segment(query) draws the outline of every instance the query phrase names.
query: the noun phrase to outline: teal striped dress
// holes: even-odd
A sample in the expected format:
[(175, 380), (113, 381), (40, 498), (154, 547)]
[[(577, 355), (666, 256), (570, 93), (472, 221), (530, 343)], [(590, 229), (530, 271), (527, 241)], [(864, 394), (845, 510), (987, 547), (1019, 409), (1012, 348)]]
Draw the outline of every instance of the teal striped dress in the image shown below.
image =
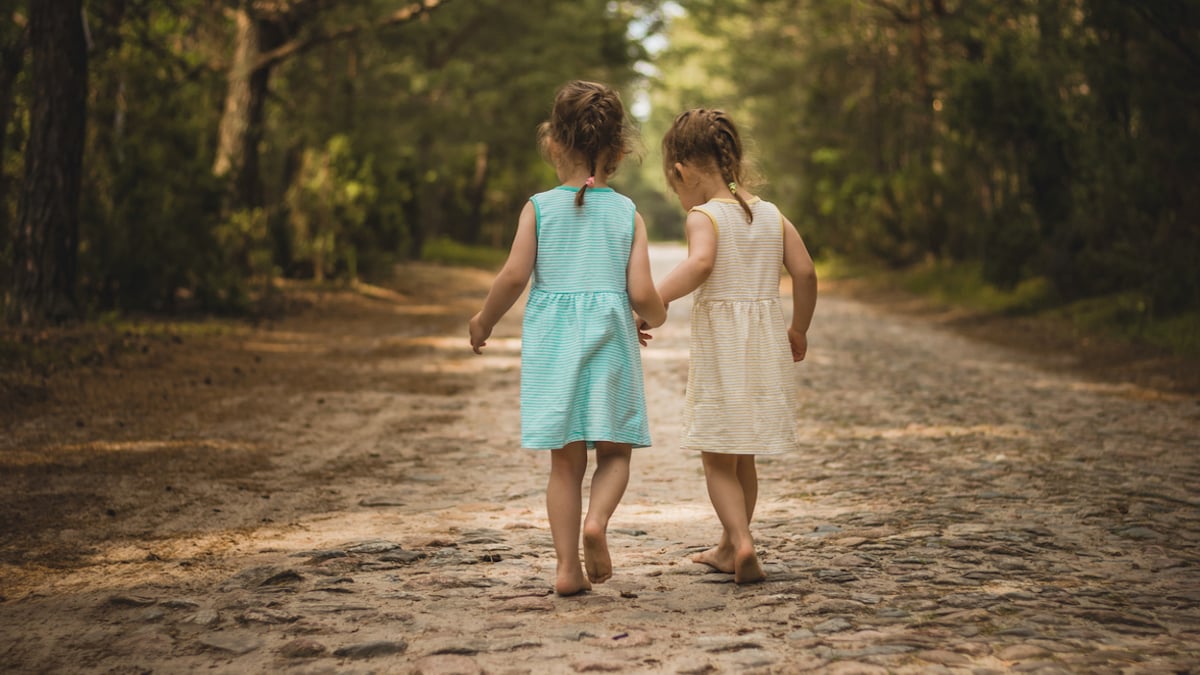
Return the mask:
[(523, 318), (521, 388), (521, 443), (525, 449), (556, 449), (576, 441), (586, 441), (589, 447), (599, 440), (644, 447), (650, 445), (639, 346), (628, 293), (626, 275), (635, 226), (635, 207), (631, 200), (609, 188), (588, 188), (582, 208), (575, 205), (577, 188), (562, 186), (530, 197), (537, 216), (537, 250), (533, 279)]

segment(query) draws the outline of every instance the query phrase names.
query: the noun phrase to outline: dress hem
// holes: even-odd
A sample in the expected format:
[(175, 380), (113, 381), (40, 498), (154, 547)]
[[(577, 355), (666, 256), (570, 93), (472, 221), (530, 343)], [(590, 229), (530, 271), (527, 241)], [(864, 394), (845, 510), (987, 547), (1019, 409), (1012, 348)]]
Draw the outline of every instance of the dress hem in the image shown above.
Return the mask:
[[(585, 439), (573, 439), (556, 446), (546, 445), (530, 445), (522, 444), (521, 448), (524, 450), (537, 451), (548, 451), (562, 448), (572, 443), (584, 441), (588, 450), (594, 449), (596, 441), (585, 441)], [(652, 447), (652, 443), (606, 440), (600, 440), (600, 442), (629, 445), (634, 449), (638, 449)]]
[(680, 446), (681, 449), (696, 452), (705, 452), (717, 454), (744, 455), (777, 455), (786, 454), (794, 450), (792, 448), (783, 449), (777, 450), (733, 450), (727, 449), (717, 450), (698, 447)]

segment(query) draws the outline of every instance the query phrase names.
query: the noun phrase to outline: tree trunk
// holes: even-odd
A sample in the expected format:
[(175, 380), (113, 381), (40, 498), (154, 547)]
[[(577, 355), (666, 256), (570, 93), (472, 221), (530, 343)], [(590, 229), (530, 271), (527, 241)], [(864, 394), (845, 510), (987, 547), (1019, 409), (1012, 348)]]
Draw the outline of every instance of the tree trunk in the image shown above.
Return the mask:
[(9, 210), (9, 188), (11, 183), (9, 174), (5, 170), (5, 162), (8, 152), (8, 129), (13, 116), (15, 96), (15, 83), (23, 67), (26, 53), (26, 39), (24, 30), (11, 41), (0, 46), (0, 236), (4, 242), (9, 240), (12, 214)]
[(14, 243), (14, 273), (13, 296), (9, 311), (10, 320), (27, 326), (49, 319), (61, 320), (78, 312), (74, 295), (78, 246), (80, 189), (86, 115), (88, 60), (82, 14), (82, 0), (30, 0), (29, 36), (31, 53), (32, 96), (30, 112), (30, 134), (26, 151), (26, 166)]
[(460, 234), (461, 240), (470, 244), (479, 243), (483, 221), (483, 209), (486, 196), (489, 171), (489, 147), (487, 143), (477, 143), (476, 150), (475, 169), (468, 195), (470, 210), (469, 216), (465, 221), (463, 230)]
[(437, 238), (440, 228), (441, 218), (440, 183), (427, 181), (420, 169), (433, 166), (435, 143), (433, 135), (427, 131), (423, 131), (417, 141), (417, 170), (415, 178), (417, 182), (416, 194), (413, 201), (414, 217), (409, 223), (410, 227), (409, 258), (419, 260), (422, 256), (425, 242)]
[[(289, 3), (246, 3), (236, 9), (236, 33), (234, 54), (228, 77), (228, 86), (218, 134), (218, 145), (213, 168), (214, 175), (227, 178), (231, 208), (262, 207), (264, 200), (259, 168), (259, 145), (262, 138), (263, 112), (272, 66), (318, 45), (350, 38), (365, 30), (407, 23), (424, 16), (449, 0), (423, 0), (411, 3), (372, 22), (353, 25), (303, 38), (295, 38), (301, 27), (311, 22), (329, 7), (328, 3), (308, 0), (295, 0)], [(256, 5), (259, 13), (251, 12)]]
[(270, 65), (257, 65), (262, 53), (276, 47), (282, 40), (273, 26), (250, 15), (244, 7), (236, 11), (237, 26), (233, 59), (229, 72), (226, 96), (218, 134), (218, 144), (213, 170), (215, 176), (227, 178), (231, 209), (259, 207), (264, 202), (259, 167), (259, 145), (262, 138), (263, 113), (270, 77)]

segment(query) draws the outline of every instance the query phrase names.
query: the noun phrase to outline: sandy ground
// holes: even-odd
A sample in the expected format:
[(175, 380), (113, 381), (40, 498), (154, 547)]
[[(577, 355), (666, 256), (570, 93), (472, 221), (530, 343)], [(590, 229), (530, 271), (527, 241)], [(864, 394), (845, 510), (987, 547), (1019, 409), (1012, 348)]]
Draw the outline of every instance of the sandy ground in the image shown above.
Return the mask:
[[(687, 306), (681, 302), (644, 355), (654, 448), (635, 452), (631, 485), (611, 527), (615, 577), (586, 595), (564, 599), (549, 593), (554, 563), (543, 503), (548, 457), (518, 449), (519, 311), (504, 319), (483, 358), (466, 348), (465, 319), (480, 305), (490, 274), (410, 265), (388, 287), (307, 296), (305, 309), (259, 327), (223, 322), (200, 334), (119, 335), (66, 373), (5, 374), (0, 418), (0, 668), (4, 672), (188, 673), (195, 672), (400, 673), (709, 672), (1189, 672), (1200, 657), (1200, 399), (1141, 377), (1128, 381), (1056, 368), (1070, 355), (1039, 356), (970, 339), (927, 316), (899, 313), (834, 294), (822, 296), (806, 362), (797, 367), (804, 448), (760, 461), (761, 493), (755, 528), (769, 580), (743, 588), (689, 559), (719, 536), (695, 455), (675, 449), (687, 361)], [(679, 247), (655, 246), (653, 255), (659, 276), (683, 254)]]

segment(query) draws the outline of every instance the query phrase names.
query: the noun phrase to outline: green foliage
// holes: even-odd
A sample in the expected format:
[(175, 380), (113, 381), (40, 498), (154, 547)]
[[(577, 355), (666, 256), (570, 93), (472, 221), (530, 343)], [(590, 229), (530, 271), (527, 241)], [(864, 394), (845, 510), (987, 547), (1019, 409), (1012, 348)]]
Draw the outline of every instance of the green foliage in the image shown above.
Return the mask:
[(899, 274), (899, 283), (905, 289), (948, 305), (960, 306), (988, 313), (1007, 314), (1018, 314), (1029, 313), (1045, 307), (1050, 303), (1046, 280), (1042, 278), (1029, 278), (1010, 288), (998, 286), (988, 280), (981, 264), (976, 262), (962, 263), (930, 262), (912, 266)]
[(507, 257), (507, 251), (496, 247), (465, 244), (446, 237), (442, 237), (425, 242), (421, 259), (425, 261), (448, 265), (475, 267), (490, 270), (495, 270), (501, 268)]
[[(655, 238), (681, 238), (683, 215), (662, 179), (658, 142), (676, 112), (699, 105), (727, 108), (745, 133), (762, 182), (755, 190), (777, 203), (801, 230), (812, 252), (892, 267), (963, 264), (997, 292), (1023, 295), (1033, 284), (1047, 303), (1138, 297), (1140, 326), (1180, 321), (1200, 310), (1200, 162), (1200, 9), (1195, 0), (1065, 0), (1003, 3), (752, 0), (579, 0), (447, 1), (418, 21), (378, 28), (379, 20), (407, 3), (397, 0), (303, 3), (310, 10), (270, 24), (280, 40), (310, 45), (270, 68), (257, 169), (262, 201), (231, 208), (231, 192), (213, 171), (239, 11), (294, 11), (301, 3), (235, 3), (217, 13), (208, 1), (88, 3), (90, 82), (80, 233), (79, 295), (91, 311), (200, 309), (236, 311), (275, 275), (354, 278), (386, 273), (402, 257), (472, 258), (475, 245), (506, 248), (523, 201), (556, 181), (533, 141), (558, 85), (576, 76), (604, 80), (622, 89), (629, 105), (640, 92), (652, 103), (642, 125), (646, 152), (625, 162), (613, 183), (635, 199)], [(13, 101), (0, 152), (0, 274), (11, 279), (11, 237), (23, 169), (29, 105), (26, 67), (2, 93)], [(635, 38), (661, 27), (670, 46), (654, 53)], [(16, 21), (0, 24), (0, 48), (9, 49), (21, 35)]]
[(1125, 339), (1138, 340), (1181, 355), (1200, 356), (1200, 311), (1189, 310), (1164, 318), (1153, 316), (1146, 296), (1132, 291), (1079, 300), (1068, 304), (1051, 313), (1066, 317), (1082, 334), (1096, 334)]
[[(85, 150), (80, 233), (80, 296), (93, 312), (114, 309), (168, 311), (192, 306), (225, 311), (244, 308), (246, 300), (244, 280), (252, 265), (241, 239), (220, 224), (221, 185), (211, 174), (211, 160), (204, 131), (216, 121), (208, 96), (221, 81), (216, 75), (197, 70), (190, 78), (183, 75), (189, 62), (202, 58), (200, 45), (184, 40), (186, 34), (203, 30), (200, 25), (167, 11), (139, 6), (139, 12), (118, 23), (108, 14), (97, 16), (92, 25), (98, 49), (90, 61), (90, 81), (93, 92), (88, 121), (88, 144)], [(173, 39), (182, 45), (176, 60), (167, 60), (150, 44)]]
[(378, 196), (369, 155), (361, 161), (352, 150), (349, 138), (343, 135), (335, 135), (321, 151), (304, 151), (297, 175), (285, 197), (293, 238), (292, 253), (310, 264), (312, 275), (318, 282), (339, 271), (352, 280), (357, 280), (358, 272), (356, 248), (353, 243), (356, 235), (360, 236)]
[[(547, 115), (556, 87), (574, 77), (598, 79), (628, 90), (638, 76), (632, 67), (645, 51), (629, 37), (629, 23), (653, 10), (655, 1), (460, 0), (441, 4), (418, 20), (386, 26), (382, 19), (411, 4), (408, 0), (304, 3), (233, 3), (219, 12), (206, 0), (87, 4), (87, 18), (92, 37), (79, 263), (79, 296), (94, 315), (116, 310), (175, 310), (240, 311), (277, 276), (349, 278), (388, 274), (398, 258), (421, 256), (424, 248), (447, 251), (446, 240), (504, 248), (515, 231), (516, 215), (530, 194), (554, 184), (554, 171), (538, 156), (534, 131)], [(235, 53), (238, 15), (255, 18), (272, 44), (305, 45), (269, 68), (263, 119), (240, 119), (259, 128), (258, 160), (235, 189), (212, 174)], [(29, 106), (26, 81), (19, 78), (10, 90), (16, 102), (0, 152), (0, 274), (11, 279), (11, 218), (16, 212)], [(0, 48), (6, 49), (21, 36), (17, 25), (6, 20), (22, 11), (12, 6), (0, 26)]]
[(453, 2), (437, 9), (426, 23), (370, 33), (350, 45), (291, 62), (278, 73), (277, 81), (294, 105), (270, 110), (272, 125), (294, 145), (270, 149), (270, 164), (286, 167), (289, 157), (336, 134), (346, 134), (354, 148), (372, 155), (378, 189), (377, 212), (363, 224), (370, 231), (385, 225), (378, 217), (390, 209), (389, 235), (367, 238), (382, 245), (399, 244), (392, 252), (419, 257), (426, 240), (448, 237), (469, 244), (506, 245), (515, 231), (516, 215), (530, 194), (554, 184), (554, 173), (540, 158), (535, 143), (536, 126), (546, 118), (556, 88), (570, 78), (587, 77), (623, 86), (633, 79), (632, 63), (641, 53), (626, 35), (635, 6), (592, 0), (566, 4), (544, 0), (517, 3), (497, 0)]
[(797, 223), (813, 251), (899, 267), (963, 263), (995, 292), (1023, 296), (1033, 284), (1039, 304), (1136, 295), (1145, 305), (1141, 326), (1200, 310), (1200, 278), (1193, 262), (1200, 257), (1200, 125), (1200, 50), (1200, 8), (1194, 0), (1159, 0), (1143, 3), (1102, 0), (997, 3), (893, 2), (758, 0), (688, 0), (679, 3), (689, 11), (669, 26), (672, 45), (661, 61), (679, 68), (662, 80), (658, 99), (676, 110), (696, 104), (724, 105), (755, 136), (760, 164), (770, 183), (764, 191)]

